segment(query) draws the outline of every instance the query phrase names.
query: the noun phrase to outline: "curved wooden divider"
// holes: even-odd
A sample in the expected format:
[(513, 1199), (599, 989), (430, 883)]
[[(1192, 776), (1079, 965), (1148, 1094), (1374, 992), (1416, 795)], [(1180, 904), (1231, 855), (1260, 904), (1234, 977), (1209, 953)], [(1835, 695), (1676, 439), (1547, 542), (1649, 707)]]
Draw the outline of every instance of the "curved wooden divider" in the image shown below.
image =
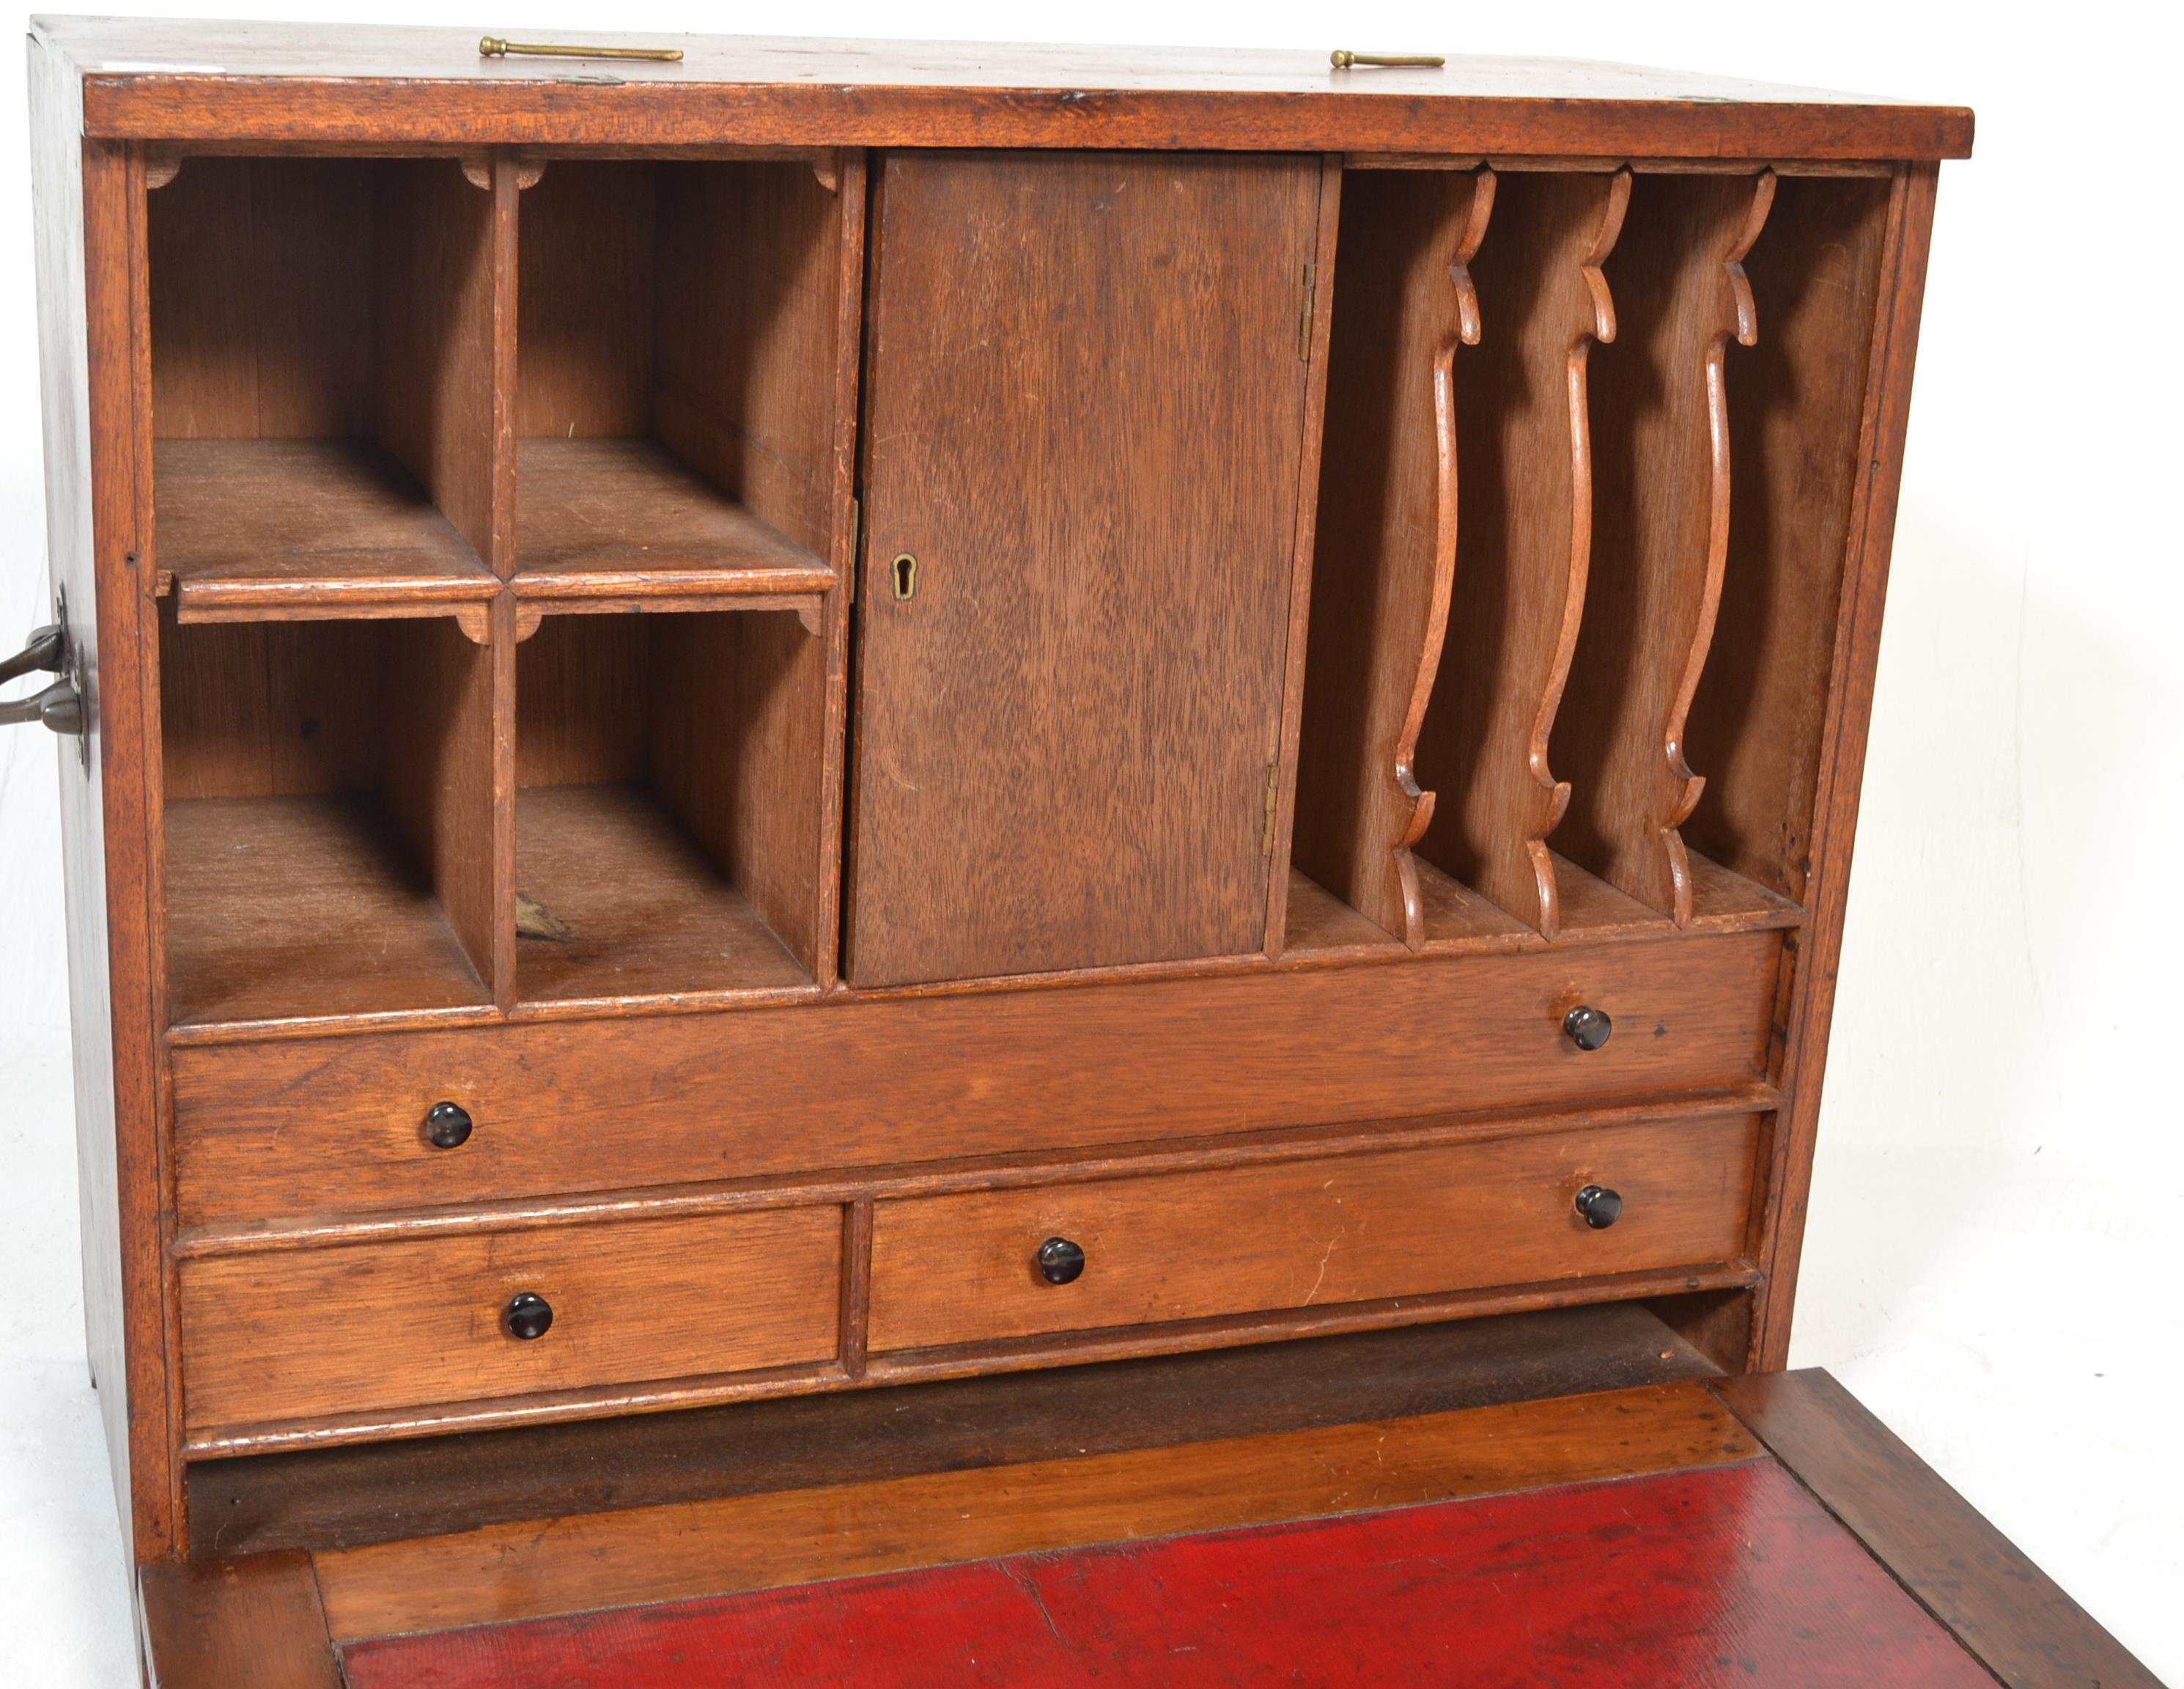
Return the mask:
[(1576, 643), (1590, 560), (1592, 499), (1587, 367), (1591, 344), (1615, 339), (1616, 313), (1602, 266), (1616, 244), (1631, 192), (1628, 172), (1503, 174), (1493, 238), (1471, 268), (1485, 321), (1493, 325), (1453, 405), (1468, 465), (1469, 518), (1457, 540), (1449, 634), (1414, 766), (1418, 782), (1442, 794), (1416, 847), (1424, 857), (1551, 939), (1561, 925), (1554, 864), (1545, 842), (1568, 805), (1570, 789), (1552, 774), (1547, 749)]
[(1416, 780), (1413, 755), (1441, 655), (1455, 569), (1458, 479), (1454, 366), (1458, 348), (1479, 343), (1480, 315), (1468, 268), (1485, 235), (1495, 200), (1495, 172), (1484, 167), (1468, 171), (1359, 171), (1346, 184), (1333, 335), (1293, 860), (1313, 880), (1415, 950), (1426, 942), (1424, 898), (1412, 850), (1432, 817), (1435, 795)]
[(1574, 861), (1681, 926), (1692, 921), (1694, 874), (1680, 830), (1705, 786), (1685, 757), (1685, 730), (1713, 633), (1729, 544), (1731, 455), (1725, 348), (1757, 343), (1757, 312), (1741, 262), (1764, 226), (1774, 195), (1774, 173), (1752, 176), (1648, 176), (1638, 188), (1636, 212), (1614, 268), (1624, 337), (1594, 374), (1596, 559), (1590, 605), (1555, 746), (1576, 792), (1561, 850)]

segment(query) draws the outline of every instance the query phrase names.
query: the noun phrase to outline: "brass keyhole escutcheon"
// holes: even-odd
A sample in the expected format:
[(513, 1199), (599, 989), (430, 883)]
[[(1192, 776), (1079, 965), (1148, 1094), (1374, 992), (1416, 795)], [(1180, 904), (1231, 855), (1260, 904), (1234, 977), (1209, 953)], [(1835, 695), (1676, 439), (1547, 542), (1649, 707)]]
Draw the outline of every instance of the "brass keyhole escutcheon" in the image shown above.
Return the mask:
[(916, 588), (918, 560), (915, 555), (905, 552), (896, 555), (890, 565), (890, 574), (893, 595), (897, 601), (907, 602), (914, 597)]

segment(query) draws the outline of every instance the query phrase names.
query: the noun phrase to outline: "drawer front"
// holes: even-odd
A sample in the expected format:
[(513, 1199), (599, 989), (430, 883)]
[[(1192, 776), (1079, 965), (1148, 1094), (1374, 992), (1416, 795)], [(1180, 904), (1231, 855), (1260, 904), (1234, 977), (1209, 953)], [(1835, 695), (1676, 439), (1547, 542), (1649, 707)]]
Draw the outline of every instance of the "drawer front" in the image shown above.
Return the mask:
[[(1042, 1152), (1275, 1128), (1637, 1101), (1749, 1084), (1764, 1077), (1781, 935), (1766, 932), (1522, 953), (925, 998), (847, 1001), (734, 1012), (181, 1047), (173, 1056), (180, 1209), (184, 1224), (445, 1204), (999, 1154)], [(1582, 1051), (1563, 1033), (1564, 1017), (1580, 1003), (1605, 1010), (1614, 1028), (1604, 1047)], [(460, 1147), (434, 1148), (424, 1118), (442, 1100), (460, 1103), (475, 1124)]]
[[(186, 1260), (181, 1268), (181, 1324), (187, 1415), (191, 1431), (691, 1377), (827, 1360), (838, 1352), (842, 1212), (833, 1207), (527, 1230)], [(510, 1300), (524, 1293), (544, 1298), (553, 1318), (543, 1335), (521, 1340), (504, 1325)]]
[[(884, 1202), (875, 1211), (869, 1347), (876, 1352), (989, 1342), (1041, 1334), (1308, 1307), (1633, 1271), (1726, 1263), (1743, 1255), (1761, 1120), (1730, 1116), (1202, 1172)], [(1038, 1262), (1043, 1243), (1059, 1237), (1083, 1250), (1082, 1273), (1070, 1283), (1049, 1283)], [(1595, 1229), (1577, 1212), (1576, 1193), (1592, 1184), (1615, 1190), (1624, 1205), (1613, 1224)]]

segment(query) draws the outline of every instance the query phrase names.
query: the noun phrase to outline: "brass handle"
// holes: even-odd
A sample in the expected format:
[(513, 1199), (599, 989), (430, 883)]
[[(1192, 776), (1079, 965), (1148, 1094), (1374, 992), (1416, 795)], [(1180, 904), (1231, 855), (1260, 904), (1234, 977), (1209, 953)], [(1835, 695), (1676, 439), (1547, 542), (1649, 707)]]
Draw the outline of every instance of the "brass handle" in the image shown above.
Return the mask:
[(673, 63), (683, 60), (683, 49), (521, 42), (488, 36), (481, 39), (479, 52), (482, 58), (517, 55), (644, 60)]
[(1330, 64), (1336, 70), (1346, 70), (1356, 66), (1415, 66), (1434, 68), (1445, 67), (1446, 56), (1418, 54), (1388, 54), (1356, 52), (1346, 49), (1336, 49), (1330, 55)]
[(58, 734), (81, 735), (84, 730), (82, 697), (75, 678), (68, 673), (69, 656), (64, 626), (58, 622), (36, 629), (22, 651), (0, 663), (0, 683), (36, 672), (55, 673), (63, 677), (38, 692), (18, 700), (0, 700), (0, 726), (39, 722)]

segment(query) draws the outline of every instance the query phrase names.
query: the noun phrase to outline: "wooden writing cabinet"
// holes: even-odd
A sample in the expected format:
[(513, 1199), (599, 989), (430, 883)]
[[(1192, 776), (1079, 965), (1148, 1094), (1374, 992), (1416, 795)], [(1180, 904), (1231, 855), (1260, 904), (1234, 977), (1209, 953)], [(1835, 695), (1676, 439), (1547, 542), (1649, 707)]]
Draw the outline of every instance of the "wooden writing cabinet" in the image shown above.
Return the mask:
[(679, 64), (484, 58), (458, 32), (42, 20), (31, 36), (49, 519), (64, 633), (45, 649), (89, 733), (63, 755), (91, 1341), (134, 1555), (143, 1563), (214, 1551), (228, 1501), (271, 1462), (309, 1488), (413, 1439), (623, 1433), (655, 1411), (1055, 1368), (1331, 1334), (1615, 1303), (1731, 1374), (1785, 1363), (1938, 164), (1969, 151), (1970, 114), (1605, 66), (1329, 67), (1323, 56), (690, 41)]

